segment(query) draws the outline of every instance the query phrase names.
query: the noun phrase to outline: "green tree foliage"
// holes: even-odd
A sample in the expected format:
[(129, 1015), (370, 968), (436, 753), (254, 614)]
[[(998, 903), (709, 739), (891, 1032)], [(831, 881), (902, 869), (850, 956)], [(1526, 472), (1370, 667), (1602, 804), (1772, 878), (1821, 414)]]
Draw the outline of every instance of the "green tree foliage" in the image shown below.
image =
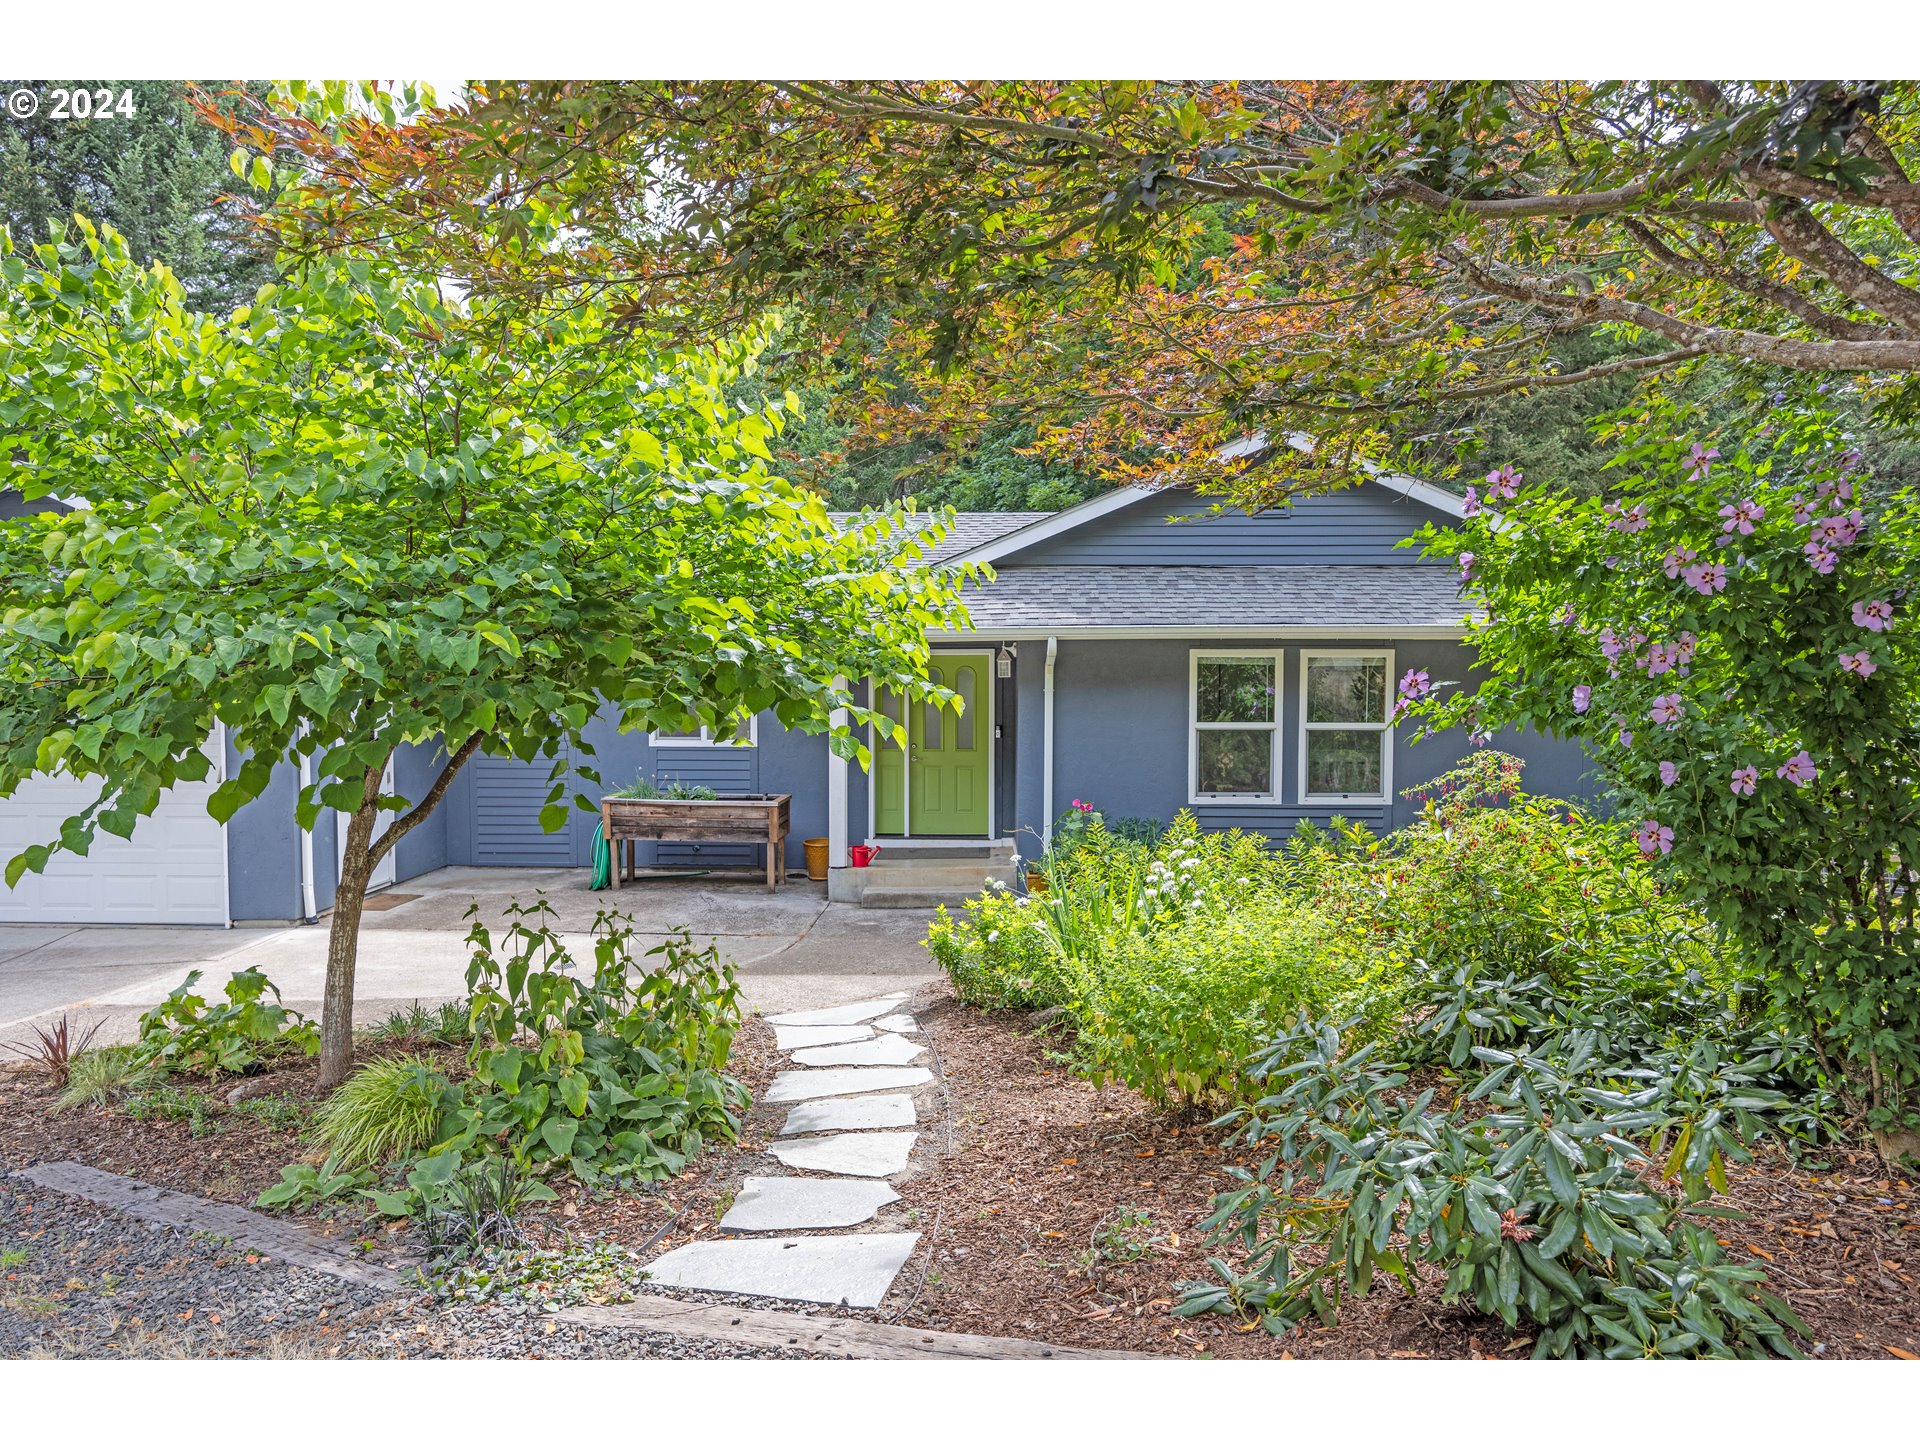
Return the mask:
[[(1499, 397), (1667, 373), (1713, 357), (1775, 372), (1777, 388), (1806, 391), (1844, 375), (1890, 419), (1919, 412), (1920, 91), (1910, 82), (970, 82), (481, 82), (462, 109), (319, 130), (299, 113), (263, 119), (249, 143), (297, 145), (313, 156), (311, 195), (285, 238), (297, 252), (322, 252), (368, 234), (422, 250), (473, 286), (549, 305), (618, 277), (636, 310), (719, 329), (775, 303), (806, 311), (826, 362), (873, 354), (911, 382), (911, 418), (879, 407), (865, 422), (878, 431), (966, 429), (1014, 407), (1064, 456), (1095, 458), (1109, 478), (1180, 473), (1249, 498), (1350, 479), (1356, 457), (1392, 461), (1400, 425)], [(475, 239), (475, 221), (507, 210), (534, 235), (564, 214), (573, 243), (506, 250)], [(1273, 437), (1273, 449), (1226, 475), (1212, 457), (1251, 431)], [(1569, 366), (1562, 342), (1604, 326), (1619, 353)], [(1309, 455), (1282, 443), (1297, 431), (1323, 442)]]
[[(435, 282), (361, 259), (318, 266), (221, 319), (196, 313), (166, 270), (137, 265), (120, 235), (83, 223), (75, 241), (24, 253), (0, 240), (0, 452), (13, 454), (12, 482), (27, 494), (83, 497), (83, 508), (0, 523), (0, 799), (37, 771), (105, 781), (98, 800), (7, 865), (9, 884), (63, 850), (84, 854), (96, 827), (125, 836), (174, 781), (205, 779), (219, 728), (246, 758), (208, 803), (221, 820), (263, 792), (276, 764), (296, 752), (313, 760), (297, 818), (311, 828), (323, 807), (339, 810), (346, 838), (323, 1017), (323, 1076), (337, 1084), (351, 1060), (351, 1003), (360, 905), (371, 870), (432, 808), (472, 754), (555, 755), (608, 703), (627, 727), (682, 729), (768, 710), (786, 727), (827, 732), (837, 752), (865, 760), (859, 728), (892, 724), (851, 703), (836, 729), (837, 675), (872, 675), (909, 693), (950, 700), (925, 681), (926, 631), (965, 625), (955, 576), (911, 564), (940, 530), (883, 510), (842, 531), (819, 499), (769, 474), (770, 447), (796, 400), (743, 410), (729, 395), (751, 373), (765, 334), (700, 349), (664, 349), (599, 305), (526, 324), (492, 302), (449, 302)], [(450, 761), (425, 795), (382, 798), (382, 772), (401, 743), (443, 746)], [(557, 774), (541, 823), (563, 824), (566, 781)]]
[(1487, 677), (1474, 694), (1428, 695), (1424, 676), (1408, 676), (1402, 701), (1434, 727), (1527, 725), (1580, 740), (1604, 769), (1643, 853), (1655, 858), (1669, 881), (1763, 965), (1776, 1003), (1814, 1043), (1832, 1075), (1889, 1149), (1920, 1142), (1920, 950), (1912, 869), (1920, 847), (1920, 665), (1911, 618), (1913, 578), (1920, 573), (1920, 495), (1869, 488), (1828, 415), (1782, 411), (1770, 431), (1727, 453), (1685, 438), (1686, 411), (1666, 409), (1647, 427), (1664, 438), (1639, 445), (1605, 503), (1497, 477), (1474, 522), (1430, 535), (1430, 553), (1454, 558), (1487, 609), (1472, 638)]
[[(259, 286), (274, 279), (271, 246), (248, 224), (246, 214), (222, 197), (232, 184), (227, 137), (200, 117), (189, 100), (189, 81), (0, 81), (0, 94), (24, 86), (43, 98), (38, 112), (28, 119), (12, 118), (0, 130), (0, 222), (10, 227), (18, 244), (37, 244), (64, 230), (77, 212), (119, 231), (136, 261), (169, 265), (183, 286), (192, 309), (221, 313), (250, 300)], [(57, 87), (132, 93), (132, 116), (111, 110), (82, 119), (56, 119), (47, 96)], [(211, 102), (231, 110), (232, 99)]]

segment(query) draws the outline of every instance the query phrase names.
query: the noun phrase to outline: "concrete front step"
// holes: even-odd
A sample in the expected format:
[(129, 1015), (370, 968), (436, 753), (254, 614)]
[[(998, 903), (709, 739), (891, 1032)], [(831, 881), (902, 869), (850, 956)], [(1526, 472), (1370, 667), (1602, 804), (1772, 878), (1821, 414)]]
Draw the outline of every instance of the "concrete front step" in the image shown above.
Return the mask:
[(887, 909), (931, 909), (942, 904), (955, 913), (969, 900), (978, 898), (983, 887), (964, 889), (900, 889), (888, 888), (867, 891), (861, 895), (859, 903), (862, 908)]

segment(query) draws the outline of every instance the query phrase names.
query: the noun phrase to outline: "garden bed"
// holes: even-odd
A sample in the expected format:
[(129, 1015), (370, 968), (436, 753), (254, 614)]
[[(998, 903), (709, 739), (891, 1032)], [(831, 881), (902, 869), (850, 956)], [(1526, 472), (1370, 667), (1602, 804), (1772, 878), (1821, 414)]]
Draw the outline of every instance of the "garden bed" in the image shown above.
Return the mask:
[[(1084, 1346), (1252, 1358), (1524, 1358), (1531, 1341), (1508, 1338), (1499, 1322), (1438, 1301), (1438, 1283), (1423, 1284), (1410, 1299), (1384, 1278), (1371, 1295), (1345, 1304), (1337, 1328), (1311, 1327), (1281, 1339), (1234, 1317), (1173, 1318), (1170, 1302), (1181, 1282), (1206, 1276), (1199, 1229), (1228, 1159), (1205, 1120), (1168, 1117), (1120, 1086), (1095, 1087), (1068, 1074), (1048, 1051), (1061, 1049), (1025, 1014), (977, 1011), (948, 1000), (926, 1009), (920, 1018), (940, 1056), (951, 1104), (954, 1149), (931, 1177), (898, 1187), (928, 1218), (930, 1278), (904, 1322)], [(1827, 1358), (1886, 1358), (1900, 1351), (1920, 1355), (1920, 1186), (1892, 1178), (1866, 1154), (1832, 1152), (1816, 1157), (1824, 1172), (1773, 1161), (1733, 1169), (1730, 1202), (1750, 1218), (1712, 1225), (1735, 1254), (1757, 1258), (1773, 1286), (1807, 1322)], [(1149, 1242), (1140, 1259), (1086, 1264), (1092, 1237), (1122, 1206), (1152, 1218), (1129, 1237)]]

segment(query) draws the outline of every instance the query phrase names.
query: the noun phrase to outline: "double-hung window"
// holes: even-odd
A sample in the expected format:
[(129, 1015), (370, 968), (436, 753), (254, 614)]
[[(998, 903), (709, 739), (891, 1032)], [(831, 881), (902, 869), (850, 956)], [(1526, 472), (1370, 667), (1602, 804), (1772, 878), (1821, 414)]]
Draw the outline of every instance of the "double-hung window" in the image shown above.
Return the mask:
[(1190, 797), (1195, 801), (1254, 800), (1277, 800), (1280, 669), (1280, 653), (1267, 651), (1195, 652), (1192, 656), (1190, 750)]
[(653, 732), (652, 743), (656, 746), (686, 746), (719, 744), (741, 746), (757, 745), (757, 715), (741, 721), (733, 730), (724, 732), (716, 739), (710, 727), (703, 726), (694, 730)]
[(1301, 796), (1303, 803), (1371, 802), (1384, 804), (1390, 799), (1392, 744), (1390, 681), (1393, 667), (1392, 652), (1308, 651), (1302, 653)]

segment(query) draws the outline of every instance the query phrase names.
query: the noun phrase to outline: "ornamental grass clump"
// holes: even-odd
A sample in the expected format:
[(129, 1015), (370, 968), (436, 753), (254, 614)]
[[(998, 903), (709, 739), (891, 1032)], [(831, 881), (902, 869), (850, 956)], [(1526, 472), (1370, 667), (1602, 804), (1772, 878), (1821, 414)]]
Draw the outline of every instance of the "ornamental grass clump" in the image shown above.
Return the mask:
[(433, 1138), (448, 1092), (459, 1092), (431, 1062), (413, 1059), (381, 1058), (360, 1065), (314, 1112), (312, 1131), (335, 1163), (350, 1169), (379, 1166), (425, 1151)]

